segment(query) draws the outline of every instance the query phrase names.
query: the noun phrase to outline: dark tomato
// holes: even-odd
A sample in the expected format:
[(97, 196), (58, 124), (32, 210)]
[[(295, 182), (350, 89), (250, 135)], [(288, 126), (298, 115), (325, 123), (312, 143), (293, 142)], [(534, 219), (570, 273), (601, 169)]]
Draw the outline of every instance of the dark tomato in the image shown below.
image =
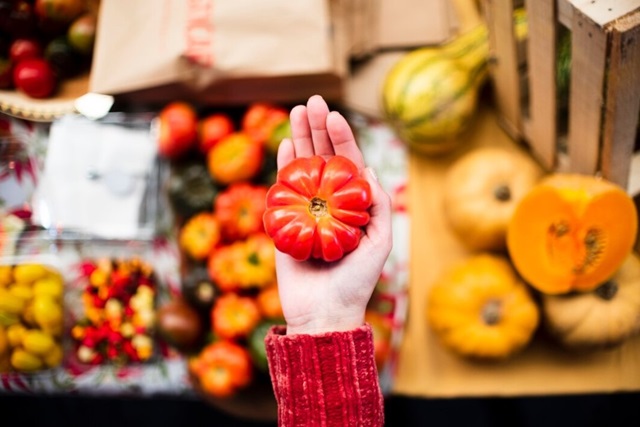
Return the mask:
[(48, 62), (42, 59), (34, 58), (36, 59), (26, 59), (15, 65), (13, 73), (13, 82), (16, 88), (32, 98), (45, 98), (53, 94), (56, 86), (56, 79), (52, 69)]
[(28, 38), (18, 38), (13, 41), (10, 46), (9, 51), (9, 57), (15, 64), (25, 59), (38, 58), (42, 57), (42, 48), (40, 44), (37, 40)]

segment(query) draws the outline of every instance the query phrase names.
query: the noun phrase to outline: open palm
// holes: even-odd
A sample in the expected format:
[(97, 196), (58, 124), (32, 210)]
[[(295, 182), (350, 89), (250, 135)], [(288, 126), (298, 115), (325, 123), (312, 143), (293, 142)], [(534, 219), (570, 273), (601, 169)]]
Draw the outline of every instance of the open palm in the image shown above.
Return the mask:
[(353, 329), (364, 323), (364, 312), (392, 246), (390, 207), (390, 200), (376, 179), (372, 171), (366, 167), (352, 131), (345, 118), (336, 111), (331, 112), (322, 97), (316, 95), (309, 98), (307, 105), (298, 105), (292, 109), (290, 115), (292, 138), (283, 140), (279, 146), (277, 162), (279, 170), (296, 158), (317, 155), (327, 158), (336, 155), (347, 157), (357, 166), (361, 174), (370, 184), (372, 195), (371, 218), (358, 247), (339, 261), (331, 263), (313, 260), (303, 262), (297, 261), (288, 255), (280, 252), (276, 253), (276, 268), (280, 297), (287, 325), (287, 334), (306, 333), (318, 333)]

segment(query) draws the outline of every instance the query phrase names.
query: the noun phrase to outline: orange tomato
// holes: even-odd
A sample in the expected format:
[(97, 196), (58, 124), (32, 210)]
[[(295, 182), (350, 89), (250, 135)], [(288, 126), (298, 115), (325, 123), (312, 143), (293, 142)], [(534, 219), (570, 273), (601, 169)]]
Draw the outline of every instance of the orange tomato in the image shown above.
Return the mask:
[(247, 337), (259, 322), (261, 318), (259, 310), (255, 299), (247, 296), (243, 296), (233, 293), (228, 293), (219, 297), (214, 304), (211, 314), (211, 320), (213, 332), (218, 336), (225, 339), (235, 339)]
[(221, 184), (226, 185), (236, 182), (250, 180), (256, 176), (261, 169), (264, 156), (264, 149), (262, 145), (255, 142), (248, 134), (240, 132), (236, 132), (224, 138), (215, 145), (207, 154), (207, 164), (210, 175), (217, 182)]
[(266, 208), (266, 201), (267, 187), (262, 185), (255, 185), (245, 182), (239, 182), (231, 185), (219, 194), (215, 201), (214, 208), (214, 212), (220, 223), (223, 235), (228, 241), (232, 241), (245, 238), (251, 234), (259, 231), (263, 231), (263, 223), (262, 218)]
[(179, 247), (190, 257), (195, 260), (203, 260), (207, 258), (220, 239), (220, 226), (216, 217), (210, 212), (201, 212), (188, 219), (179, 232)]
[(203, 349), (198, 357), (198, 371), (195, 372), (198, 377), (203, 390), (215, 397), (230, 397), (240, 389), (246, 386), (251, 382), (253, 375), (252, 365), (250, 355), (246, 349), (235, 343), (230, 341), (223, 340), (214, 342)]

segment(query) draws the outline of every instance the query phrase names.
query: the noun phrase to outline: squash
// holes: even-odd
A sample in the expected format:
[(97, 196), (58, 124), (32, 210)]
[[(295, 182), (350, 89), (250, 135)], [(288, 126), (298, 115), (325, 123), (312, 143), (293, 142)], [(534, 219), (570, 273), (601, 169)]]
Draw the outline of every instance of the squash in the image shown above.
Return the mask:
[(446, 173), (443, 190), (443, 205), (446, 220), (461, 241), (471, 250), (506, 250), (506, 237), (507, 227), (517, 203), (524, 197), (543, 176), (543, 170), (534, 160), (523, 152), (494, 147), (483, 147), (472, 150), (454, 162)]
[[(479, 87), (487, 80), (489, 52), (488, 30), (485, 23), (481, 23), (448, 43), (434, 47), (424, 47), (411, 51), (402, 57), (393, 65), (385, 76), (381, 90), (382, 96), (381, 105), (384, 117), (399, 138), (411, 148), (429, 154), (440, 154), (449, 152), (459, 144), (455, 137), (466, 129), (476, 111)], [(520, 9), (514, 13), (514, 20), (519, 37), (524, 37), (523, 31), (518, 30), (526, 24), (526, 14)]]
[(508, 252), (517, 270), (529, 284), (541, 292), (549, 294), (561, 294), (573, 291), (591, 291), (613, 275), (630, 252), (635, 241), (638, 223), (636, 208), (630, 196), (621, 188), (609, 181), (594, 176), (559, 172), (550, 175), (541, 180), (519, 203), (508, 226), (507, 235)]
[(508, 260), (502, 256), (486, 253), (480, 253), (472, 256), (453, 266), (436, 281), (428, 292), (427, 311), (428, 323), (444, 345), (456, 353), (466, 357), (484, 359), (505, 359), (522, 350), (530, 341), (539, 323), (539, 309), (532, 297), (527, 286), (519, 279)]
[(574, 293), (566, 295), (542, 295), (541, 302), (543, 315), (546, 327), (557, 340), (568, 348), (581, 349), (591, 349), (615, 347), (640, 331), (640, 259), (636, 253), (630, 253), (622, 265), (610, 280), (608, 280), (592, 291), (584, 293)]

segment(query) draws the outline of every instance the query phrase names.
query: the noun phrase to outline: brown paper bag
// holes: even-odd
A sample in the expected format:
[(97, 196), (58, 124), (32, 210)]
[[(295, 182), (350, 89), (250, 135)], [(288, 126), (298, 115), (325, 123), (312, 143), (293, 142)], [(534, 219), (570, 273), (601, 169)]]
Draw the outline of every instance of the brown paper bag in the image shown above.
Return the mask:
[[(347, 58), (337, 58), (331, 27), (329, 4), (326, 0), (119, 0), (102, 0), (90, 84), (90, 91), (107, 94), (154, 94), (158, 99), (165, 92), (178, 96), (189, 94), (205, 101), (231, 102), (261, 98), (296, 98), (321, 89), (335, 92), (346, 69)], [(242, 90), (240, 83), (251, 89), (251, 93)]]

